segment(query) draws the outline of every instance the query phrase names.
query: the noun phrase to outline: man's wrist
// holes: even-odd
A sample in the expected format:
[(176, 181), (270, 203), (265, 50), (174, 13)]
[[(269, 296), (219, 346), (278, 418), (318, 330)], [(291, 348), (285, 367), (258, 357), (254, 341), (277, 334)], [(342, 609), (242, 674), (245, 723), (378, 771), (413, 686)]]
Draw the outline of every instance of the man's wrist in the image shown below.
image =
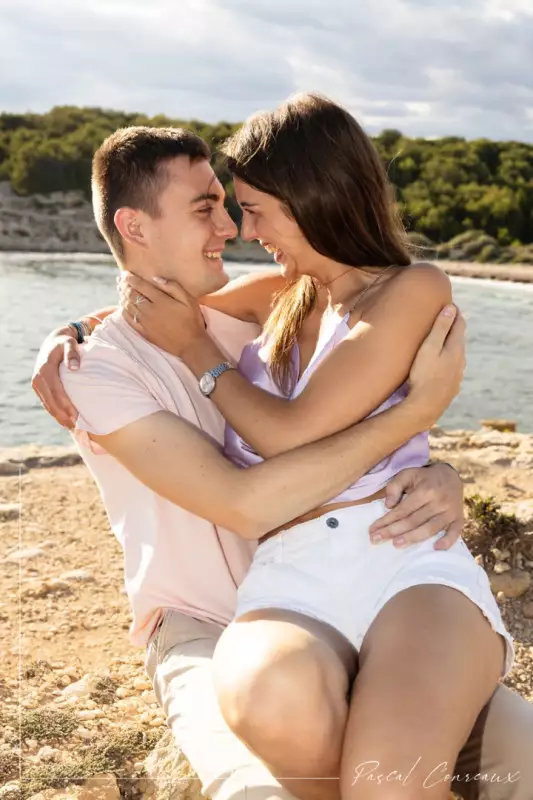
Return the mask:
[(424, 467), (439, 466), (446, 466), (452, 469), (455, 473), (459, 475), (459, 473), (458, 469), (448, 462), (444, 462), (439, 460), (430, 459), (427, 464), (424, 465)]
[(67, 337), (77, 339), (77, 331), (69, 324), (63, 326), (53, 330), (47, 335), (46, 339), (54, 339), (57, 337)]

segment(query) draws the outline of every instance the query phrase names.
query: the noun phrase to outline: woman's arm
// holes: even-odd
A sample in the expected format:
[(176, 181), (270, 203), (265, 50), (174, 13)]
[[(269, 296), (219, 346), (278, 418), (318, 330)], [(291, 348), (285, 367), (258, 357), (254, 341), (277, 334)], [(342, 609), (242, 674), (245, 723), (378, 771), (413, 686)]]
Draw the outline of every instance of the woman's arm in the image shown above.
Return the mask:
[(219, 311), (227, 315), (244, 321), (253, 322), (263, 325), (270, 313), (273, 299), (278, 292), (286, 286), (286, 280), (277, 272), (272, 269), (246, 275), (231, 281), (219, 291), (199, 299), (199, 303)]
[[(229, 423), (260, 455), (267, 458), (332, 434), (362, 420), (372, 412), (406, 380), (414, 357), (440, 311), (451, 301), (451, 282), (441, 270), (429, 264), (418, 264), (397, 275), (385, 289), (380, 300), (320, 364), (313, 373), (304, 391), (295, 400), (286, 400), (259, 389), (233, 370), (221, 376), (211, 397)], [(166, 314), (166, 339), (163, 343), (153, 332), (158, 330), (156, 318), (161, 316), (156, 297), (152, 294), (152, 302), (142, 304), (142, 334), (182, 358), (197, 377), (226, 359), (205, 332), (193, 330), (184, 346), (190, 324), (185, 307), (184, 318), (180, 319), (179, 307), (173, 314)], [(173, 325), (180, 328), (180, 346), (173, 346), (170, 334)]]

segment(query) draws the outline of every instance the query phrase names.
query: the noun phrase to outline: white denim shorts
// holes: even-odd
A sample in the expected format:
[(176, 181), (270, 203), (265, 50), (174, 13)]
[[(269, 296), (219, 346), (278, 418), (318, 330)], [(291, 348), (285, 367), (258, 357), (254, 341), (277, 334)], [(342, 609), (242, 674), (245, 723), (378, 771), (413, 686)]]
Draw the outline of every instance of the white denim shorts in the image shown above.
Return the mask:
[(409, 587), (430, 584), (445, 585), (460, 591), (479, 607), (493, 629), (503, 637), (506, 643), (506, 656), (503, 677), (508, 674), (514, 663), (513, 640), (505, 628), (486, 573), (477, 563), (461, 538), (447, 550), (434, 550), (434, 544), (443, 534), (438, 534), (422, 542), (398, 549), (389, 541), (372, 545), (368, 532), (370, 525), (388, 511), (382, 499), (367, 504), (340, 509), (277, 534), (258, 546), (250, 569), (238, 590), (235, 619), (250, 611), (268, 608), (280, 608), (299, 612), (332, 625), (359, 651), (367, 631), (379, 612), (392, 597)]

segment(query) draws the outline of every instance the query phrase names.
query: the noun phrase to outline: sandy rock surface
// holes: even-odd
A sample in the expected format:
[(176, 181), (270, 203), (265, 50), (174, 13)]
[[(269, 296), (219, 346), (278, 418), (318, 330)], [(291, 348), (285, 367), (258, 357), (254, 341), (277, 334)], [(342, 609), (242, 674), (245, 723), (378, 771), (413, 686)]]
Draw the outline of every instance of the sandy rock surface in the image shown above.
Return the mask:
[[(144, 652), (129, 645), (127, 634), (132, 615), (123, 588), (121, 551), (110, 529), (94, 483), (73, 450), (31, 447), (0, 453), (0, 632), (0, 798), (44, 800), (138, 798), (201, 799), (199, 784), (184, 757), (174, 747), (164, 719), (143, 668)], [(488, 571), (506, 623), (516, 641), (517, 663), (506, 683), (533, 703), (533, 436), (485, 431), (446, 432), (436, 429), (432, 436), (433, 457), (453, 464), (461, 470), (467, 495), (495, 496), (507, 513), (515, 513), (520, 522), (520, 532), (506, 538), (466, 538), (477, 559)], [(22, 713), (22, 742), (18, 734), (18, 711)], [(19, 760), (23, 768), (22, 785), (18, 781)]]

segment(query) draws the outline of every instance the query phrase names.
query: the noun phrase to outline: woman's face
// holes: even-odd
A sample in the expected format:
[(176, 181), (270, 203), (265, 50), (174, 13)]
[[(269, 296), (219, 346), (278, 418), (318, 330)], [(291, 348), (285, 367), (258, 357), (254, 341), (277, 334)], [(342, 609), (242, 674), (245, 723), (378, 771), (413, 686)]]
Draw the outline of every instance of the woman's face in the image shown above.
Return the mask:
[(241, 238), (245, 241), (257, 240), (268, 252), (274, 254), (274, 258), (284, 276), (290, 280), (308, 272), (310, 265), (318, 255), (307, 241), (295, 220), (289, 217), (279, 200), (271, 195), (261, 192), (236, 177), (234, 179), (236, 197), (243, 211)]

